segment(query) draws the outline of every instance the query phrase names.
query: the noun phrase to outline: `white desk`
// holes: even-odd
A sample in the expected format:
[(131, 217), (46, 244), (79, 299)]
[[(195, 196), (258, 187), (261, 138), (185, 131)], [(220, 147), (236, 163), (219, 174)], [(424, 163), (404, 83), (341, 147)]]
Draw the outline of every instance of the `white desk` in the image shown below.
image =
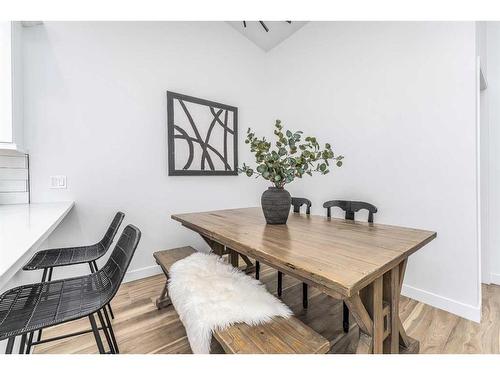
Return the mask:
[(43, 203), (8, 205), (0, 205), (0, 291), (4, 287), (11, 278), (26, 262), (38, 249), (39, 247), (55, 229), (73, 207), (74, 202), (59, 202), (57, 203)]

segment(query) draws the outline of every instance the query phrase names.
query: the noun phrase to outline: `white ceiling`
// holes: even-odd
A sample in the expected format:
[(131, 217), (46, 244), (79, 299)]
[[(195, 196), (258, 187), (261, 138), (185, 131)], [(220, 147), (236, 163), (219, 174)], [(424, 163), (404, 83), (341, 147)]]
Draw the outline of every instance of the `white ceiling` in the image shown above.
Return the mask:
[(244, 26), (242, 21), (228, 21), (227, 23), (244, 35), (247, 38), (266, 52), (272, 49), (307, 23), (306, 21), (292, 21), (290, 24), (284, 21), (263, 21), (270, 31), (266, 32), (259, 21), (246, 21), (246, 29)]

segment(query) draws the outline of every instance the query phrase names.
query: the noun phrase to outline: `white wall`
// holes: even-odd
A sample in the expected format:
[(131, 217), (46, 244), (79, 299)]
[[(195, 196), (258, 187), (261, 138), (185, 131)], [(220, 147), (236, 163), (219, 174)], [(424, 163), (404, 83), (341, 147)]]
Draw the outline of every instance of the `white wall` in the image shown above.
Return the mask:
[[(310, 23), (266, 55), (225, 23), (51, 23), (25, 30), (25, 120), (28, 146), (31, 156), (33, 201), (74, 199), (77, 207), (49, 242), (53, 246), (96, 241), (117, 208), (127, 213), (126, 221), (140, 226), (144, 235), (131, 268), (138, 277), (155, 271), (150, 253), (159, 249), (188, 244), (202, 247), (201, 239), (169, 219), (170, 213), (256, 205), (266, 184), (239, 177), (168, 177), (166, 169), (165, 91), (169, 89), (238, 106), (241, 132), (250, 126), (270, 136), (274, 118), (281, 118), (287, 126), (316, 134), (320, 140), (331, 142), (337, 151), (345, 155), (345, 166), (328, 176), (305, 179), (288, 187), (293, 194), (312, 198), (315, 213), (323, 214), (322, 201), (334, 198), (367, 200), (379, 206), (378, 222), (437, 230), (438, 238), (411, 258), (403, 292), (408, 295), (472, 319), (479, 319), (479, 254), (477, 243), (475, 88), (475, 23)], [(68, 175), (68, 191), (49, 190), (49, 175)], [(240, 136), (240, 162), (252, 161)]]
[(329, 23), (315, 22), (309, 24), (268, 54), (268, 80), (272, 85), (268, 91), (268, 119), (278, 117), (292, 129), (302, 129), (332, 143), (335, 150), (345, 156), (344, 166), (324, 178), (305, 179), (289, 188), (293, 195), (306, 196), (313, 200), (315, 213), (323, 213), (322, 202), (333, 198), (369, 201), (380, 208), (375, 221), (438, 231), (438, 238), (411, 257), (405, 279), (404, 294), (475, 320), (479, 319), (480, 299), (476, 209), (476, 141), (475, 42), (474, 23), (407, 23), (365, 22)]
[(500, 285), (500, 232), (498, 228), (500, 227), (500, 124), (500, 109), (498, 106), (500, 99), (500, 22), (487, 22), (487, 54), (488, 84), (487, 93), (489, 105), (488, 109), (489, 123), (489, 152), (490, 166), (489, 170), (490, 174), (490, 220), (491, 224), (489, 260), (490, 281)]
[(11, 54), (11, 23), (6, 21), (0, 21), (0, 82), (3, 82), (0, 86), (0, 142), (12, 142), (12, 85)]
[[(124, 224), (133, 223), (142, 230), (142, 238), (131, 268), (137, 277), (157, 271), (152, 258), (152, 251), (190, 244), (199, 248), (205, 246), (200, 238), (169, 218), (174, 213), (254, 205), (258, 205), (263, 184), (249, 182), (244, 176), (206, 177), (168, 177), (166, 139), (166, 89), (216, 101), (239, 107), (240, 132), (249, 124), (258, 124), (262, 105), (259, 94), (263, 84), (260, 63), (263, 52), (251, 44), (235, 30), (221, 22), (157, 22), (145, 23), (47, 22), (42, 26), (24, 29), (25, 95), (25, 116), (27, 140), (30, 156), (32, 201), (76, 200), (76, 207), (49, 241), (50, 246), (92, 243), (102, 235), (117, 209), (127, 213)], [(50, 175), (67, 175), (68, 190), (50, 190)], [(248, 153), (240, 136), (240, 158)]]

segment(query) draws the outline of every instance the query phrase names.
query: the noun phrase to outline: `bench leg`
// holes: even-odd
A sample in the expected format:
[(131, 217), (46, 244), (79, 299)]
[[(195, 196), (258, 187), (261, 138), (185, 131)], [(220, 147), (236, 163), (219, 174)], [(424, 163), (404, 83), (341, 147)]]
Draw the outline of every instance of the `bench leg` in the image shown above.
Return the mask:
[(157, 298), (156, 302), (156, 306), (159, 310), (168, 306), (171, 305), (171, 301), (169, 297), (168, 296), (168, 278), (161, 293), (159, 298)]

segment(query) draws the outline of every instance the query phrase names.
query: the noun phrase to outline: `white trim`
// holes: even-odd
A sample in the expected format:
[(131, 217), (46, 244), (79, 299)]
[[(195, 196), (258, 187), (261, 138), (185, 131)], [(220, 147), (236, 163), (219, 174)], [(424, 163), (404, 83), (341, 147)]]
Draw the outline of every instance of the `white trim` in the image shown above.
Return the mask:
[(481, 129), (480, 122), (481, 124), (480, 111), (480, 77), (481, 63), (480, 56), (477, 56), (476, 61), (476, 232), (477, 240), (476, 242), (478, 254), (477, 260), (478, 264), (478, 300), (477, 302), (479, 306), (479, 321), (480, 319), (480, 315), (482, 299), (482, 208), (481, 185)]
[(500, 285), (500, 274), (494, 273), (490, 273), (490, 278), (489, 282), (493, 284)]
[[(404, 284), (403, 283), (402, 294), (405, 296), (433, 306), (473, 321), (478, 322), (480, 321), (481, 311), (481, 306), (473, 306), (417, 288)], [(163, 273), (159, 266), (155, 265), (132, 270), (125, 275), (124, 282), (129, 282)], [(500, 274), (491, 274), (492, 282), (500, 284)]]
[(155, 265), (153, 266), (149, 266), (133, 270), (128, 271), (125, 276), (123, 282), (129, 282), (156, 275), (163, 273), (160, 267), (161, 266)]
[(481, 306), (476, 306), (465, 304), (461, 302), (439, 295), (417, 288), (403, 284), (402, 293), (405, 296), (436, 307), (454, 314), (479, 323), (481, 316)]

